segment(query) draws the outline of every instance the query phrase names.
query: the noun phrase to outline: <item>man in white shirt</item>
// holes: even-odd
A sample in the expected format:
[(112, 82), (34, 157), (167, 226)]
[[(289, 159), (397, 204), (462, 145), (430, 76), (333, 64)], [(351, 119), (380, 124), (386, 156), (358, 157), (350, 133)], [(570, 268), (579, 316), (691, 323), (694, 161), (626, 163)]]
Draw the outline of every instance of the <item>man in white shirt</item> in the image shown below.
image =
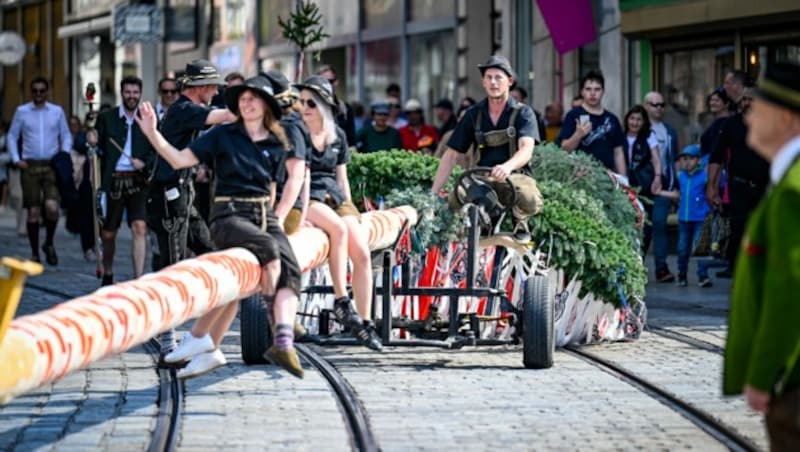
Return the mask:
[[(651, 122), (651, 129), (658, 140), (658, 148), (660, 153), (662, 174), (661, 186), (663, 191), (672, 191), (675, 187), (677, 179), (675, 173), (675, 163), (678, 147), (677, 134), (673, 127), (662, 121), (666, 106), (662, 95), (657, 92), (649, 92), (643, 100)], [(666, 260), (668, 252), (668, 240), (666, 227), (667, 219), (672, 206), (672, 201), (668, 198), (654, 192), (652, 220), (653, 228), (652, 236), (656, 280), (663, 283), (672, 282), (676, 279), (669, 269)]]
[(51, 159), (60, 151), (70, 153), (72, 146), (72, 136), (69, 130), (65, 114), (62, 108), (47, 101), (49, 86), (48, 80), (37, 76), (31, 83), (32, 101), (17, 108), (8, 133), (7, 145), (12, 161), (21, 171), (21, 179), (23, 191), (23, 208), (28, 210), (27, 233), (32, 253), (32, 260), (40, 263), (39, 250), (39, 234), (42, 204), (45, 207), (44, 221), (46, 229), (46, 238), (42, 249), (45, 253), (48, 265), (57, 265), (58, 260), (53, 241), (58, 218), (58, 201), (59, 197), (54, 170), (51, 166)]

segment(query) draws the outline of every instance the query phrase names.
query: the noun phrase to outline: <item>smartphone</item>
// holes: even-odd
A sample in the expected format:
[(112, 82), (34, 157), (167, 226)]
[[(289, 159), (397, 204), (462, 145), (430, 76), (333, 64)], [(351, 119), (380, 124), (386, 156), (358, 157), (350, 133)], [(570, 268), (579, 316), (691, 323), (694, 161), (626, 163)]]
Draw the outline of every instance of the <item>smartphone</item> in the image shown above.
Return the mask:
[(587, 114), (583, 114), (585, 115), (580, 115), (579, 120), (581, 124), (588, 123), (590, 120), (590, 116)]

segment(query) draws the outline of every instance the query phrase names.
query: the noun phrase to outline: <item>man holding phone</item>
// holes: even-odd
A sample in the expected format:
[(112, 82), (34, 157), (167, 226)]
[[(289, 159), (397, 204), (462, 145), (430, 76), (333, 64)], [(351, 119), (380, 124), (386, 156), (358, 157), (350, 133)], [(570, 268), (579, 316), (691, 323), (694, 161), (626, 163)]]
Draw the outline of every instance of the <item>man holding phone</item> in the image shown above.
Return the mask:
[(564, 149), (570, 152), (580, 150), (595, 157), (607, 168), (622, 175), (626, 174), (625, 158), (623, 148), (626, 138), (618, 118), (613, 114), (605, 110), (602, 106), (602, 99), (604, 92), (604, 77), (600, 72), (590, 71), (581, 80), (581, 93), (583, 101), (581, 105), (571, 110), (564, 119), (562, 127), (555, 141)]

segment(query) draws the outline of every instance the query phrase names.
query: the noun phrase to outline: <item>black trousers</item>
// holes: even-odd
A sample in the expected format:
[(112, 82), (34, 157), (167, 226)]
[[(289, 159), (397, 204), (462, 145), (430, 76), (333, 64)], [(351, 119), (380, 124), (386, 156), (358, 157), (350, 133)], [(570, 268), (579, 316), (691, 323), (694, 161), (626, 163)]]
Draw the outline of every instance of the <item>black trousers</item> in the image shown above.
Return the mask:
[(732, 178), (729, 182), (730, 203), (729, 206), (730, 236), (726, 253), (726, 257), (732, 268), (734, 268), (741, 244), (746, 228), (747, 221), (750, 215), (755, 209), (763, 197), (766, 188)]
[(800, 389), (795, 389), (786, 392), (780, 396), (776, 396), (771, 400), (766, 417), (766, 424), (770, 439), (770, 450), (778, 452), (789, 451), (796, 451), (800, 445)]
[[(148, 226), (156, 235), (159, 254), (158, 258), (154, 256), (153, 271), (157, 271), (163, 268), (178, 262), (187, 257), (187, 249), (198, 255), (214, 250), (214, 246), (207, 226), (196, 210), (193, 205), (193, 189), (190, 182), (182, 184), (166, 184), (152, 183), (150, 189), (147, 201), (147, 220)], [(171, 200), (167, 199), (166, 193), (173, 189), (177, 191), (177, 198)]]

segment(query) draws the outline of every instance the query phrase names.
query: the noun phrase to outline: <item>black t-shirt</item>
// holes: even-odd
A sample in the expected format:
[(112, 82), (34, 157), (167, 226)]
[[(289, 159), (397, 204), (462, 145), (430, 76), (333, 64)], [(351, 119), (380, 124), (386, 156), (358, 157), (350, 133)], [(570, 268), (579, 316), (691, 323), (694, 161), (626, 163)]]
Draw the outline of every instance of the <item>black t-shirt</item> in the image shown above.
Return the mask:
[[(203, 105), (196, 104), (182, 94), (168, 109), (160, 128), (162, 134), (166, 140), (178, 150), (184, 150), (196, 137), (198, 132), (206, 128), (206, 121), (211, 109)], [(165, 161), (158, 156), (153, 180), (160, 183), (177, 181), (181, 175), (181, 171), (176, 171)]]
[(701, 153), (703, 156), (711, 154), (714, 150), (722, 128), (722, 126), (728, 119), (728, 117), (724, 117), (715, 119), (702, 134), (700, 140)]
[(561, 145), (562, 141), (568, 139), (575, 133), (577, 120), (583, 115), (588, 115), (592, 126), (592, 131), (582, 139), (578, 146), (580, 150), (595, 157), (603, 163), (606, 168), (615, 170), (614, 149), (618, 146), (625, 148), (626, 138), (618, 118), (610, 112), (604, 110), (600, 115), (591, 114), (581, 106), (575, 108), (568, 112), (563, 122), (561, 130), (555, 140), (556, 144)]
[[(530, 137), (537, 141), (539, 140), (539, 133), (535, 116), (533, 111), (529, 106), (518, 104), (513, 98), (509, 98), (507, 103), (496, 124), (492, 124), (489, 112), (487, 99), (482, 100), (465, 112), (464, 116), (457, 124), (447, 144), (451, 148), (460, 153), (466, 153), (476, 142), (475, 123), (478, 117), (478, 112), (481, 111), (481, 122), (480, 126), (481, 132), (488, 132), (496, 130), (504, 130), (508, 129), (511, 114), (514, 106), (520, 105), (514, 125), (517, 140), (522, 137)], [(480, 151), (480, 159), (476, 166), (491, 167), (504, 163), (510, 159), (510, 149), (508, 143), (497, 147), (481, 146)]]
[[(277, 186), (276, 195), (280, 200), (288, 175), (286, 164), (286, 160), (290, 158), (296, 158), (308, 162), (309, 152), (313, 147), (309, 133), (299, 114), (294, 112), (282, 116), (281, 121), (289, 141), (293, 148), (287, 152), (283, 151), (274, 153), (279, 158), (275, 162), (275, 173)], [(295, 207), (301, 207), (303, 201), (299, 199), (295, 202)]]
[(729, 118), (722, 125), (716, 145), (710, 157), (710, 163), (726, 164), (729, 180), (740, 178), (753, 183), (760, 187), (766, 187), (769, 182), (769, 163), (747, 145), (746, 140), (748, 130), (741, 113), (737, 113)]
[(325, 201), (326, 195), (330, 194), (337, 204), (345, 200), (345, 195), (339, 187), (336, 180), (336, 167), (348, 163), (350, 159), (349, 151), (345, 134), (341, 128), (337, 128), (337, 139), (322, 151), (318, 150), (312, 146), (312, 150), (309, 154), (309, 163), (311, 179), (310, 182), (310, 199), (320, 201)]
[(273, 135), (260, 142), (253, 142), (240, 122), (216, 126), (188, 146), (201, 162), (214, 165), (217, 173), (216, 195), (245, 197), (266, 196), (270, 194), (270, 183), (275, 180), (275, 155), (283, 153), (283, 144)]

